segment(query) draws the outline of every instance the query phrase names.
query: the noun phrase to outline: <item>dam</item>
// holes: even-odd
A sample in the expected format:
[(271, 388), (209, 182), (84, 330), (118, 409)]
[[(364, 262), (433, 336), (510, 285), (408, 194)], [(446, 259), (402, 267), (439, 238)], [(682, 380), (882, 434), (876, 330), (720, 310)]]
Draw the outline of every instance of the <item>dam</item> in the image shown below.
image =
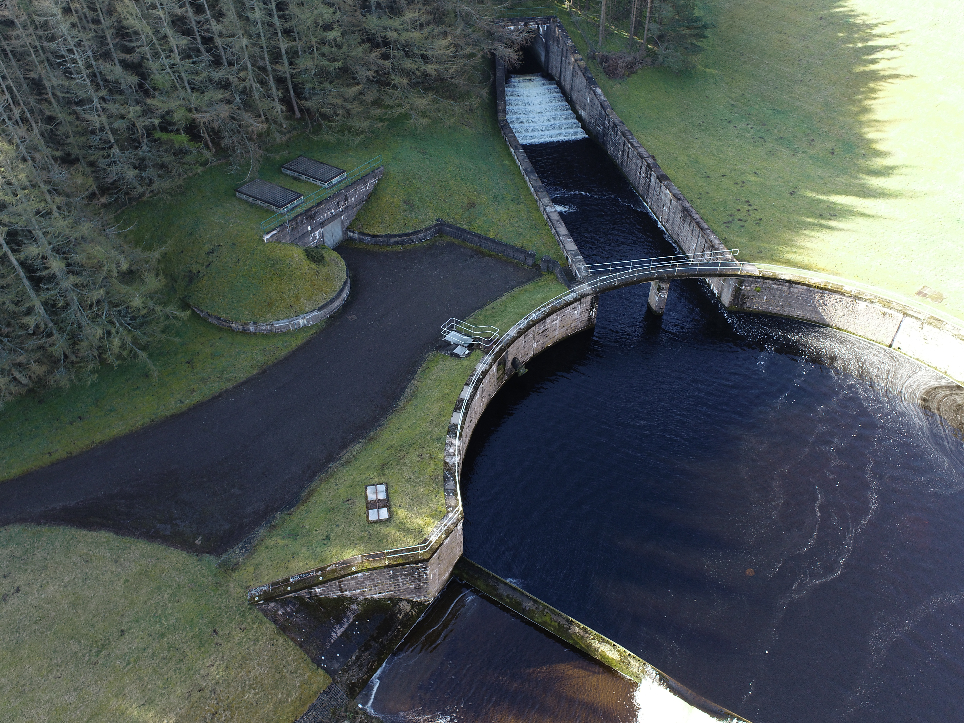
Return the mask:
[[(818, 719), (861, 721), (947, 720), (959, 710), (964, 576), (956, 559), (964, 539), (964, 447), (959, 416), (943, 414), (931, 395), (937, 388), (960, 404), (962, 389), (947, 378), (893, 350), (835, 330), (797, 320), (729, 311), (698, 281), (674, 282), (664, 316), (647, 313), (646, 285), (602, 294), (593, 328), (544, 350), (504, 384), (474, 429), (461, 476), (466, 556), (616, 641), (706, 698), (750, 720), (776, 722)], [(689, 718), (659, 715), (645, 686), (630, 688), (519, 626), (526, 623), (454, 582), (358, 698), (386, 720), (681, 720)], [(599, 145), (590, 139), (552, 140), (558, 126), (539, 127), (538, 117), (517, 110), (506, 92), (506, 114), (526, 136), (525, 152), (557, 214), (589, 265), (672, 254), (676, 250), (637, 193)]]

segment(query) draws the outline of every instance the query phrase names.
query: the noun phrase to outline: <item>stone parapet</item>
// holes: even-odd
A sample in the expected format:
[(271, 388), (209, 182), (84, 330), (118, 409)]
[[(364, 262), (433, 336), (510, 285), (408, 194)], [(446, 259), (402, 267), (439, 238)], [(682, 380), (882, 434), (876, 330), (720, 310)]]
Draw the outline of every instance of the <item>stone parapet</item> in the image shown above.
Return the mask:
[(412, 245), (428, 241), (439, 235), (444, 235), (467, 244), (520, 263), (526, 266), (534, 266), (536, 262), (536, 253), (466, 229), (441, 219), (436, 219), (435, 223), (427, 227), (409, 232), (394, 234), (374, 235), (348, 229), (346, 235), (349, 240), (363, 244), (393, 246), (398, 245)]

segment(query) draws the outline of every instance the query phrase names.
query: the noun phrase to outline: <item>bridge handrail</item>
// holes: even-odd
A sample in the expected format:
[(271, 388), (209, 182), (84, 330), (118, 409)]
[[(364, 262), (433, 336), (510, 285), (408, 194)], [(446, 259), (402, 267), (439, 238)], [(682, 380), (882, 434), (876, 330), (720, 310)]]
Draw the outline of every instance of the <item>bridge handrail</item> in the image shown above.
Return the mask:
[(322, 188), (306, 196), (292, 208), (281, 211), (262, 221), (260, 225), (262, 235), (282, 224), (288, 222), (303, 210), (328, 198), (370, 172), (382, 164), (382, 156), (378, 155), (349, 172), (342, 180), (328, 188)]

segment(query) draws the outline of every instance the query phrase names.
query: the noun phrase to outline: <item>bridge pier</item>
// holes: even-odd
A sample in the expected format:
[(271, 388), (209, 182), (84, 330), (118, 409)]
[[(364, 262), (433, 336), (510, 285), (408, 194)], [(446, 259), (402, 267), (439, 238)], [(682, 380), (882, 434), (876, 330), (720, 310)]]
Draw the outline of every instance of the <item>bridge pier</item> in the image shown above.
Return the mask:
[(661, 316), (665, 310), (670, 288), (670, 281), (663, 281), (655, 280), (650, 283), (650, 288), (647, 305), (649, 310), (654, 314)]

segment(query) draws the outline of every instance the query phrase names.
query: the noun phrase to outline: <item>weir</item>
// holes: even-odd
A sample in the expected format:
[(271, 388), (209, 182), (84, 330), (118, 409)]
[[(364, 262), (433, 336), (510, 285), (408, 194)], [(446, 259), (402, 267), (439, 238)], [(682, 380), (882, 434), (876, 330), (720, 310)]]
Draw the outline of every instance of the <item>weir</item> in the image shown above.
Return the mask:
[(585, 139), (587, 135), (558, 87), (553, 81), (538, 75), (521, 75), (512, 77), (505, 87), (506, 107), (506, 118), (521, 144), (534, 144)]

